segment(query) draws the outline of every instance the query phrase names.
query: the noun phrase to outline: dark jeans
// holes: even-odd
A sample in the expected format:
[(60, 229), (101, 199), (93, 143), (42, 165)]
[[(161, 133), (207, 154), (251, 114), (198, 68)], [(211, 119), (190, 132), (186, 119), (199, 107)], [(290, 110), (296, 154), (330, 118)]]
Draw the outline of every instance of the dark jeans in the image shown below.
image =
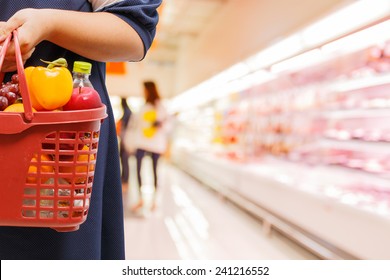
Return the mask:
[(157, 168), (158, 160), (160, 156), (160, 154), (147, 151), (141, 149), (137, 149), (135, 154), (137, 163), (137, 176), (139, 189), (142, 185), (141, 171), (142, 161), (145, 155), (150, 155), (152, 159), (153, 166), (154, 184), (156, 190), (157, 188), (157, 181), (158, 183), (157, 176)]
[(121, 141), (120, 146), (120, 157), (122, 170), (121, 171), (121, 179), (122, 183), (128, 183), (129, 179), (129, 155), (125, 148), (123, 143)]

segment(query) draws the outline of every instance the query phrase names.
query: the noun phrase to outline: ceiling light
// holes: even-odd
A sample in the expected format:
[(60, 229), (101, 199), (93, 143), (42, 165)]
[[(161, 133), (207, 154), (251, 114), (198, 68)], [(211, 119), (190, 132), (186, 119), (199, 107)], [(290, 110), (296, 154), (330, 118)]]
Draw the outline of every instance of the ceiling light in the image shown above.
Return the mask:
[(316, 46), (323, 44), (346, 34), (357, 29), (368, 25), (376, 20), (390, 15), (390, 0), (361, 0), (335, 12), (323, 19), (316, 22), (302, 31), (302, 38), (306, 47)]

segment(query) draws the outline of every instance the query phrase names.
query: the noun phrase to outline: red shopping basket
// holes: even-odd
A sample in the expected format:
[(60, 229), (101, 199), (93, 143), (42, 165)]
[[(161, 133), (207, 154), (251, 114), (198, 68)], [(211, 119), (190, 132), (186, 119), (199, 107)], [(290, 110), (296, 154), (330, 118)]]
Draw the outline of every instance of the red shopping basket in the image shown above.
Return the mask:
[[(89, 209), (98, 147), (100, 128), (101, 123), (106, 116), (106, 106), (94, 109), (74, 111), (64, 111), (32, 112), (31, 105), (16, 32), (12, 32), (15, 44), (20, 90), (23, 98), (24, 112), (20, 113), (0, 112), (0, 225), (5, 226), (40, 227), (46, 227), (65, 232), (77, 230), (82, 223), (86, 220)], [(3, 45), (0, 56), (0, 65), (3, 64), (6, 49), (11, 39), (11, 35)]]

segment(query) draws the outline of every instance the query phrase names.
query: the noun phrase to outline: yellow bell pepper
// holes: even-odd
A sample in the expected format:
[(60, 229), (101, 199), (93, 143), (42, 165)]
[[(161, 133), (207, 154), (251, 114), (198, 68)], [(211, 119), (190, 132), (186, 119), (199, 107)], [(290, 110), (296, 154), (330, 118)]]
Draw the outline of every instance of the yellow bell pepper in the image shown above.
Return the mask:
[(67, 64), (65, 59), (62, 58), (49, 63), (48, 67), (36, 66), (38, 67), (28, 67), (25, 69), (25, 73), (31, 100), (32, 107), (39, 111), (44, 110), (55, 110), (65, 105), (70, 100), (73, 89), (73, 80), (72, 75), (68, 69), (66, 68)]

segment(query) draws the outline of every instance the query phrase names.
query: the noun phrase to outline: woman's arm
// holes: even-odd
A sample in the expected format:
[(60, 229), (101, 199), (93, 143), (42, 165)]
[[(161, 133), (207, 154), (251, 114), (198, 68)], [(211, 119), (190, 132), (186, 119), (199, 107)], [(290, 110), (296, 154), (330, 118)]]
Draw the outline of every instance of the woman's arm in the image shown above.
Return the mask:
[[(24, 60), (28, 59), (31, 55), (36, 45), (45, 40), (49, 41), (87, 58), (99, 61), (137, 61), (143, 58), (144, 54), (144, 48), (142, 40), (134, 29), (124, 21), (118, 17), (112, 14), (103, 12), (87, 13), (83, 12), (49, 9), (23, 9), (14, 14), (7, 22), (0, 24), (0, 43), (13, 29), (18, 29), (21, 48)], [(14, 62), (14, 51), (12, 45), (7, 53), (7, 55), (2, 71), (12, 71), (15, 69)]]

